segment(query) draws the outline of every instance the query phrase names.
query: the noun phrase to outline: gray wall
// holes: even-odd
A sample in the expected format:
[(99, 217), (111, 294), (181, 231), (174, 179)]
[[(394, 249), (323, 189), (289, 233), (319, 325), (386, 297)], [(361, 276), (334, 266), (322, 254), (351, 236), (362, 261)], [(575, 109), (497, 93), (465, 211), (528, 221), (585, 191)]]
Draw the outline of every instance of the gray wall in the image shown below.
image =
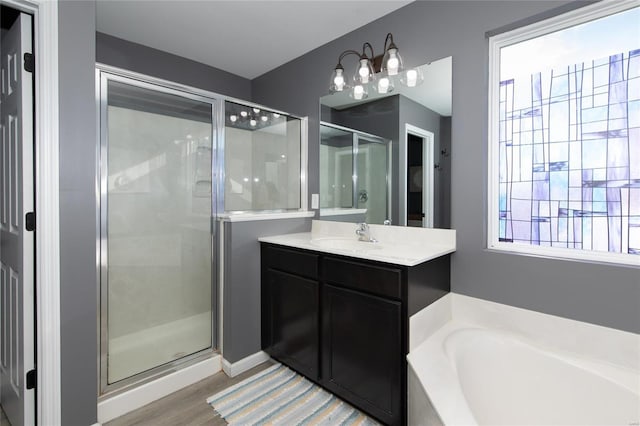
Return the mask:
[[(567, 9), (586, 4), (548, 1), (418, 1), (353, 32), (337, 39), (252, 81), (253, 100), (297, 114), (309, 116), (309, 193), (318, 193), (319, 115), (319, 98), (327, 93), (327, 81), (341, 51), (360, 46), (368, 40), (379, 50), (387, 32), (391, 31), (407, 65), (414, 66), (453, 55), (453, 102), (451, 164), (451, 225), (457, 232), (457, 251), (452, 258), (452, 289), (456, 292), (511, 305), (630, 331), (640, 332), (640, 271), (636, 268), (570, 261), (564, 261), (486, 251), (485, 225), (486, 221), (487, 93), (488, 44), (485, 33), (502, 27), (534, 21), (557, 13), (556, 7)], [(294, 86), (289, 81), (292, 75), (297, 76)], [(351, 69), (353, 63), (344, 63), (345, 68)]]
[(61, 363), (61, 377), (62, 425), (83, 426), (97, 423), (97, 307), (96, 248), (96, 210), (95, 185), (96, 179), (95, 68), (95, 3), (91, 1), (60, 1), (59, 6), (59, 77), (60, 199)]
[(441, 117), (440, 130), (440, 152), (435, 152), (435, 161), (439, 166), (436, 173), (439, 175), (440, 182), (439, 186), (442, 190), (440, 194), (439, 204), (442, 216), (442, 226), (445, 228), (451, 228), (451, 141), (451, 137), (452, 117)]
[(251, 84), (250, 80), (204, 64), (165, 52), (101, 33), (96, 33), (95, 37), (96, 45), (96, 61), (100, 63), (183, 84), (229, 96), (247, 100), (251, 100)]
[(223, 344), (224, 358), (231, 363), (236, 362), (261, 350), (260, 291), (260, 247), (257, 237), (309, 231), (312, 220), (304, 218), (298, 219), (281, 219), (265, 221), (241, 222), (224, 222), (225, 245), (224, 250), (224, 271), (225, 277), (223, 319), (224, 329)]

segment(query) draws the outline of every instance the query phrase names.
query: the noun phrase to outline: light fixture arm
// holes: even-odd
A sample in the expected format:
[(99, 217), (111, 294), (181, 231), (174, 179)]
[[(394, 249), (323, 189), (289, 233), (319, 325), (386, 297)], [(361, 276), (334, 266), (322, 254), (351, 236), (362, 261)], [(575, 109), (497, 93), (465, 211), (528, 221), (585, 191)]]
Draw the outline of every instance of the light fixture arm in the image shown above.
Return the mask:
[(347, 56), (351, 54), (357, 55), (359, 57), (362, 55), (358, 52), (354, 50), (346, 50), (340, 54), (339, 57), (338, 63), (336, 67), (337, 68), (342, 68), (342, 64), (341, 63), (343, 59)]
[[(365, 42), (363, 45), (362, 50), (362, 55), (359, 57), (362, 59), (368, 59), (372, 61), (375, 57), (374, 51), (372, 46), (369, 42)], [(371, 55), (372, 56), (367, 56), (366, 54), (366, 50), (367, 46), (369, 48)]]
[[(385, 39), (384, 46), (384, 52), (391, 48), (395, 48), (397, 49), (394, 42), (392, 33), (388, 33)], [(389, 45), (387, 44), (390, 43)]]

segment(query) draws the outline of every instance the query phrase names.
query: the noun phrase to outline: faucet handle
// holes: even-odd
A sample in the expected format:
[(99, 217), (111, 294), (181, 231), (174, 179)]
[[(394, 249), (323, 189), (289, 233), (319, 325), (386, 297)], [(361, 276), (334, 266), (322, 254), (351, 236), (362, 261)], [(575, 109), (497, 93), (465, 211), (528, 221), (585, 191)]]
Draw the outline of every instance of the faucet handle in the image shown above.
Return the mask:
[(357, 224), (359, 230), (363, 231), (368, 229), (369, 227), (369, 226), (366, 222), (362, 222)]
[(383, 222), (383, 225), (387, 225), (385, 226), (391, 225), (391, 221), (389, 219), (385, 219)]

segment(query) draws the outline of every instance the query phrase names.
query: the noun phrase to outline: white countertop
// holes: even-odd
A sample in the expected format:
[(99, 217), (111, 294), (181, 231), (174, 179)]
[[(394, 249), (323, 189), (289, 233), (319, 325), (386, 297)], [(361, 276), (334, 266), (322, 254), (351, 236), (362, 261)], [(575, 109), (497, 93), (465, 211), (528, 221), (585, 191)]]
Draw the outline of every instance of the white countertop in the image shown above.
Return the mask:
[(357, 227), (355, 223), (313, 220), (311, 232), (264, 237), (260, 237), (258, 241), (309, 250), (389, 263), (406, 266), (414, 266), (456, 251), (456, 230), (425, 228), (419, 228), (395, 226), (370, 225), (371, 236), (379, 242), (359, 242), (355, 231)]

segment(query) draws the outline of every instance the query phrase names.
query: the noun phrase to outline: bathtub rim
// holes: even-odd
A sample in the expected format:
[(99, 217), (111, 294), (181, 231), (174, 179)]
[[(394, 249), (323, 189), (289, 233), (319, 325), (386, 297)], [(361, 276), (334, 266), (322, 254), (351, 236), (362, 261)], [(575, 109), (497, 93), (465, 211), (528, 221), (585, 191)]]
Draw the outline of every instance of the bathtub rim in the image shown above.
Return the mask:
[[(439, 354), (435, 362), (429, 361), (434, 368), (429, 371), (424, 371), (426, 363), (420, 361), (436, 334), (452, 327), (461, 325), (465, 328), (479, 328), (505, 332), (514, 335), (520, 340), (554, 353), (559, 352), (562, 358), (582, 359), (591, 362), (610, 364), (617, 369), (629, 370), (633, 374), (640, 374), (640, 334), (615, 329), (502, 304), (455, 293), (449, 293), (410, 318), (410, 352), (406, 359), (414, 371), (423, 390), (431, 400), (432, 405), (444, 424), (477, 424), (463, 393), (456, 374), (441, 348), (435, 352)], [(434, 395), (434, 390), (430, 391), (433, 381), (424, 377), (438, 378), (441, 385), (446, 386), (446, 380), (443, 384), (443, 377), (449, 380), (449, 395), (458, 395), (453, 402)], [(638, 394), (640, 390), (634, 387), (631, 392)], [(436, 395), (443, 387), (436, 387)]]

